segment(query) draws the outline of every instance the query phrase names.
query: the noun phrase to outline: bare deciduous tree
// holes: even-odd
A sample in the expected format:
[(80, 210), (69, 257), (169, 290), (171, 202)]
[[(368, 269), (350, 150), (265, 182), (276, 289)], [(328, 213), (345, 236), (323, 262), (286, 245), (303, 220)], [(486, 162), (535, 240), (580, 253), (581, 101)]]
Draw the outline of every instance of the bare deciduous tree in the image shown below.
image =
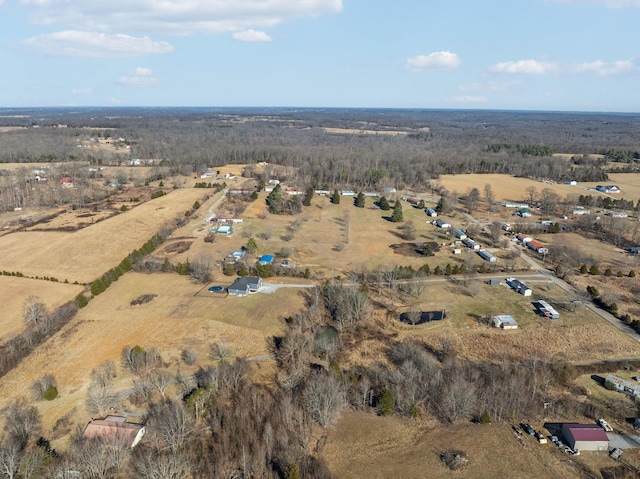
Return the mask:
[(5, 430), (12, 441), (22, 449), (26, 446), (30, 439), (39, 433), (41, 429), (40, 416), (37, 408), (31, 405), (26, 400), (22, 399), (9, 405), (5, 410)]
[(112, 379), (116, 377), (116, 363), (112, 360), (106, 360), (93, 369), (91, 375), (92, 382), (100, 386), (104, 387), (111, 383)]
[(180, 449), (194, 431), (194, 425), (192, 419), (181, 403), (172, 401), (167, 403), (164, 407), (159, 408), (151, 415), (149, 429), (157, 442), (157, 447), (158, 451), (168, 451), (172, 454), (177, 454)]
[(49, 314), (46, 306), (40, 298), (32, 295), (27, 298), (23, 306), (23, 316), (28, 327), (41, 327), (48, 319)]
[(13, 444), (10, 444), (6, 447), (0, 448), (0, 475), (7, 479), (14, 479), (17, 475), (21, 457), (21, 452), (17, 445)]
[(346, 405), (346, 398), (343, 385), (331, 375), (320, 373), (311, 377), (304, 393), (304, 404), (307, 411), (318, 423), (321, 427), (326, 427), (332, 423), (340, 414)]
[(190, 263), (190, 270), (191, 278), (195, 281), (199, 283), (208, 283), (211, 279), (211, 275), (213, 268), (213, 262), (211, 256), (204, 254), (200, 254), (194, 261)]

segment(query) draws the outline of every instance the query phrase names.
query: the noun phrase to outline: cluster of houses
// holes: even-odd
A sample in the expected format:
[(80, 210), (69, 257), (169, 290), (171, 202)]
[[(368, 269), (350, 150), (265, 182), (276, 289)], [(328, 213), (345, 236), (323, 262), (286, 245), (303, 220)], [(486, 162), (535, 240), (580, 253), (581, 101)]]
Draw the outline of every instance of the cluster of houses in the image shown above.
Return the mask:
[(517, 241), (523, 246), (527, 247), (527, 248), (537, 252), (541, 254), (546, 254), (550, 251), (540, 242), (535, 240), (530, 236), (525, 234), (520, 233), (516, 235)]

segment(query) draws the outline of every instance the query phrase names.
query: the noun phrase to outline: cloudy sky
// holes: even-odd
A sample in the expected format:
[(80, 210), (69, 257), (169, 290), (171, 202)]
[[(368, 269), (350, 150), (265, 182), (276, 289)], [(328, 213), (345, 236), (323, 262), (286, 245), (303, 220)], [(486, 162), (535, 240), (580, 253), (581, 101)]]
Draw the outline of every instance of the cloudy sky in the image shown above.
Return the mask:
[(134, 0), (0, 0), (0, 106), (270, 106), (501, 109), (640, 112), (640, 0)]

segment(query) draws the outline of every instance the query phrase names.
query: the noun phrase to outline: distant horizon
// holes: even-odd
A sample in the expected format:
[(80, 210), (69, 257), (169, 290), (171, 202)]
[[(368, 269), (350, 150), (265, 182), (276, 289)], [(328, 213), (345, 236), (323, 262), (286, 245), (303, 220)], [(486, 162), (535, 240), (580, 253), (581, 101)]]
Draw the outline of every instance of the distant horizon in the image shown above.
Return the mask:
[(640, 111), (577, 110), (557, 110), (480, 108), (452, 108), (430, 107), (361, 107), (339, 106), (232, 106), (206, 105), (199, 106), (187, 105), (150, 105), (146, 106), (140, 105), (71, 105), (59, 105), (55, 106), (0, 106), (0, 111), (70, 110), (117, 110), (138, 109), (142, 110), (165, 109), (219, 110), (282, 110), (337, 111), (343, 110), (362, 111), (406, 111), (419, 112), (423, 111), (446, 112), (527, 113), (570, 114), (579, 114), (626, 115), (640, 115)]

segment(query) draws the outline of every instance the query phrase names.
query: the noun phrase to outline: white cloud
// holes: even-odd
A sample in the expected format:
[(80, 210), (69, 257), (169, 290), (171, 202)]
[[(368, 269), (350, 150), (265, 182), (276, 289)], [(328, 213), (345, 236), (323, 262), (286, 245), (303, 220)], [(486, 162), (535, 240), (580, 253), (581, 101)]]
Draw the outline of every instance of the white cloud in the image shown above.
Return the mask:
[(25, 39), (22, 43), (28, 49), (47, 56), (96, 58), (111, 57), (130, 57), (143, 55), (168, 53), (174, 50), (173, 46), (167, 42), (154, 41), (147, 37), (137, 37), (121, 34), (112, 34), (67, 30)]
[(640, 8), (640, 0), (548, 0), (557, 3), (579, 3), (600, 4), (605, 6), (609, 8)]
[(487, 103), (488, 99), (483, 96), (477, 96), (464, 95), (460, 96), (456, 96), (445, 99), (450, 102), (459, 103), (472, 104)]
[(215, 33), (243, 31), (252, 28), (265, 28), (304, 17), (311, 17), (342, 11), (342, 0), (188, 0), (165, 0), (161, 1), (143, 0), (113, 0), (109, 2), (78, 0), (21, 0), (32, 12), (31, 20), (36, 23), (74, 28), (81, 24), (87, 31), (124, 32), (148, 31), (169, 34), (186, 35), (196, 33)]
[(159, 80), (153, 76), (152, 70), (144, 67), (137, 67), (136, 69), (120, 77), (118, 81), (119, 84), (130, 87), (143, 88), (151, 87), (159, 84)]
[(235, 40), (246, 42), (269, 42), (273, 40), (269, 35), (264, 32), (251, 29), (239, 32), (236, 32), (232, 35)]
[(598, 60), (596, 61), (574, 65), (568, 68), (570, 73), (580, 74), (585, 73), (600, 76), (610, 76), (627, 74), (638, 70), (638, 68), (633, 61), (619, 61), (608, 63)]
[(89, 95), (93, 94), (93, 89), (91, 88), (76, 88), (71, 90), (71, 93), (75, 95)]
[(489, 68), (489, 71), (496, 73), (519, 74), (535, 74), (539, 75), (551, 72), (554, 68), (553, 63), (543, 62), (539, 62), (535, 60), (521, 60), (517, 61), (512, 61), (499, 63), (494, 65)]
[(406, 70), (415, 72), (429, 70), (451, 70), (456, 68), (461, 64), (459, 57), (454, 53), (447, 51), (442, 51), (438, 52), (434, 52), (427, 55), (420, 55), (407, 59), (405, 63), (405, 68)]

